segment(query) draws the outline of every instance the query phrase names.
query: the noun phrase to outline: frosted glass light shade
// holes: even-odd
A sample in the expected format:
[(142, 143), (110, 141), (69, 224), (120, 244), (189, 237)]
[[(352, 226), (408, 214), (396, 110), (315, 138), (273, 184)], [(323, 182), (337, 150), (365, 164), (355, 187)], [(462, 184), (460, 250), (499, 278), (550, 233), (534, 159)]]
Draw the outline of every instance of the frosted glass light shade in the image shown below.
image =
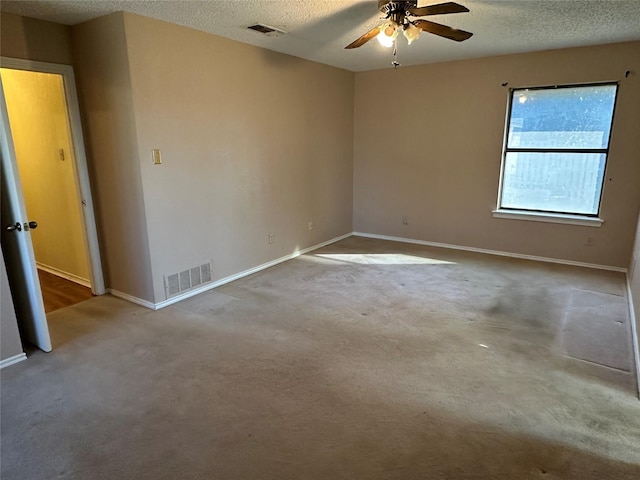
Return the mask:
[(415, 40), (419, 37), (420, 33), (420, 29), (413, 25), (414, 24), (409, 24), (408, 27), (403, 30), (403, 33), (408, 42), (409, 46)]
[(398, 25), (394, 22), (387, 22), (381, 26), (380, 31), (376, 38), (380, 44), (386, 47), (391, 47), (398, 34)]

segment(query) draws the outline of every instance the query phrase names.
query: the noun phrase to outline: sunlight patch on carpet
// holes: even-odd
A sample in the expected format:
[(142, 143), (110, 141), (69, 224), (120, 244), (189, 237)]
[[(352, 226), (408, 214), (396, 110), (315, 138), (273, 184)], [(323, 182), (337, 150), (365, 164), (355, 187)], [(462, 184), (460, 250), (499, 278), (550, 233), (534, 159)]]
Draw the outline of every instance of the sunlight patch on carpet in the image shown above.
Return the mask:
[(388, 254), (315, 254), (314, 257), (318, 257), (339, 262), (348, 263), (370, 265), (427, 265), (456, 264), (453, 262), (425, 257), (394, 253)]

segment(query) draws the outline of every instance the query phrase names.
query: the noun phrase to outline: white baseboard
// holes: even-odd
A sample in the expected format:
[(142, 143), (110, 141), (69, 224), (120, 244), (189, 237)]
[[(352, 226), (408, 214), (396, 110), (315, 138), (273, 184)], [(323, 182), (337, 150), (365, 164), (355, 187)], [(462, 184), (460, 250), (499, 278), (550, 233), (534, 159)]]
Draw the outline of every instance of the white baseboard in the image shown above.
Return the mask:
[(114, 289), (108, 288), (105, 292), (111, 295), (122, 299), (142, 306), (153, 310), (157, 309), (156, 305), (152, 302), (145, 300), (139, 298), (119, 291)]
[(11, 365), (18, 363), (27, 359), (27, 357), (25, 353), (21, 353), (5, 359), (0, 361), (0, 369), (2, 369)]
[(484, 249), (450, 244), (433, 242), (392, 236), (372, 234), (359, 232), (354, 232), (353, 235), (363, 237), (421, 245), (480, 253), (514, 258), (567, 265), (597, 269), (626, 273), (628, 269), (621, 267), (611, 266), (595, 264), (537, 256), (507, 252)]
[(629, 313), (631, 328), (636, 371), (636, 377), (638, 393), (640, 399), (640, 348), (638, 336), (638, 328), (637, 319), (635, 315), (634, 301), (633, 299), (629, 275), (627, 273), (627, 294), (629, 305)]
[(279, 258), (227, 277), (215, 281), (158, 303), (153, 303), (109, 288), (109, 293), (117, 297), (145, 307), (153, 310), (157, 310), (168, 306), (204, 292), (226, 284), (250, 275), (295, 258), (309, 252), (339, 241), (352, 236), (351, 232), (346, 234), (301, 250), (297, 250), (289, 254)]
[(91, 284), (89, 280), (61, 270), (41, 263), (36, 261), (37, 268), (46, 272), (57, 276), (81, 285), (86, 287), (91, 288)]

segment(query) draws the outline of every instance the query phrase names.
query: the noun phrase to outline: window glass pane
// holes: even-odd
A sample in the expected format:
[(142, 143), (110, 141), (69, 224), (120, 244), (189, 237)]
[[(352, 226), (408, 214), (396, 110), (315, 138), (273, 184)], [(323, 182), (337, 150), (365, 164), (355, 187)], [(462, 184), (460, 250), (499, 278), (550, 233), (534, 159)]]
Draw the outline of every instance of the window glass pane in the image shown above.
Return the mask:
[(583, 149), (594, 148), (598, 149), (607, 148), (617, 85), (597, 85), (585, 87), (569, 87), (534, 90), (520, 89), (513, 92), (507, 148), (560, 148)]
[(598, 213), (598, 209), (606, 158), (606, 154), (578, 153), (525, 153), (507, 152), (505, 160), (502, 190), (501, 207), (506, 208), (594, 215)]

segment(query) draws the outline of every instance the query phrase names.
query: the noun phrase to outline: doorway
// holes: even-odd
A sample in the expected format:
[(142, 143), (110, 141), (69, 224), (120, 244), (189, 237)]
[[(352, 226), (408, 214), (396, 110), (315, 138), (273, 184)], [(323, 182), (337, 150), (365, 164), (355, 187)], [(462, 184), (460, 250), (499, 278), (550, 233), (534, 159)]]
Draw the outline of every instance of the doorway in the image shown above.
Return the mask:
[(58, 74), (0, 68), (0, 76), (2, 80), (19, 175), (28, 216), (36, 221), (37, 227), (32, 229), (32, 241), (46, 313), (78, 303), (91, 297), (91, 282), (89, 276), (89, 259), (82, 220), (80, 195), (75, 172), (75, 158), (71, 143), (70, 127), (65, 100), (62, 75)]
[[(8, 146), (3, 152), (3, 182), (12, 195), (3, 193), (3, 201), (14, 205), (2, 209), (3, 249), (16, 311), (26, 313), (18, 321), (25, 340), (47, 351), (52, 347), (44, 348), (30, 338), (39, 329), (48, 336), (45, 314), (105, 293), (78, 108), (72, 66), (3, 58), (0, 70), (3, 130)], [(26, 254), (7, 256), (17, 240)]]

